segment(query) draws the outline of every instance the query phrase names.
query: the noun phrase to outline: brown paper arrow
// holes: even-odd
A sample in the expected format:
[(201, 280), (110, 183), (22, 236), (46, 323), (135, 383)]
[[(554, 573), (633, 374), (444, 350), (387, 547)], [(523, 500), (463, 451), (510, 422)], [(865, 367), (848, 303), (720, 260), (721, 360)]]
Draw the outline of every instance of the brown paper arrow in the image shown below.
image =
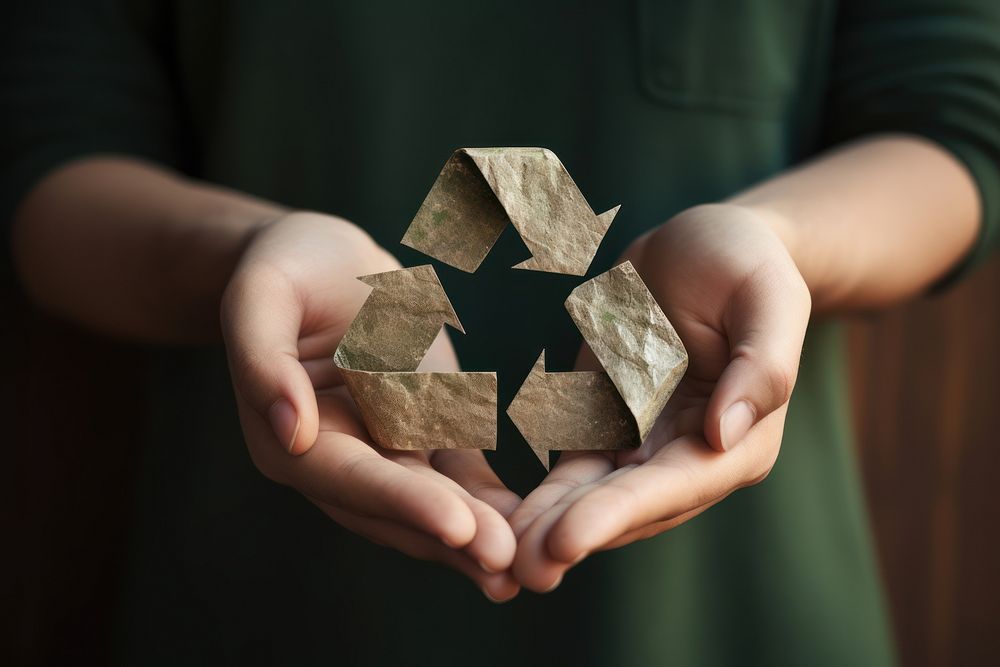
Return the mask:
[(564, 303), (571, 317), (605, 370), (592, 372), (548, 373), (544, 371), (544, 351), (507, 410), (508, 414), (546, 468), (551, 450), (616, 450), (640, 446), (687, 369), (688, 357), (680, 338), (630, 262), (627, 261), (575, 288)]
[(607, 374), (602, 371), (585, 371), (549, 373), (545, 371), (545, 353), (543, 350), (507, 411), (545, 468), (549, 469), (549, 451), (575, 449), (623, 449), (633, 446), (637, 438), (635, 423), (627, 407)]
[[(626, 262), (576, 287), (564, 305), (605, 370), (548, 374), (543, 351), (507, 412), (546, 468), (551, 450), (615, 450), (638, 446), (645, 439), (687, 367), (687, 354), (678, 336), (631, 264)], [(374, 288), (333, 356), (375, 442), (391, 449), (496, 448), (496, 373), (422, 373), (415, 370), (443, 324), (463, 329), (431, 265), (361, 277)], [(540, 148), (469, 148), (456, 151), (445, 165), (404, 236), (402, 243), (467, 272), (475, 272), (507, 224), (513, 224), (533, 256), (514, 267), (584, 276), (618, 208), (596, 216), (555, 154)]]
[(334, 353), (334, 359), (374, 441), (387, 449), (496, 449), (497, 378), (494, 372), (444, 373), (415, 371), (445, 322), (465, 333), (432, 266), (422, 266), (359, 277), (374, 288)]
[(508, 223), (512, 224), (533, 256), (513, 268), (583, 276), (587, 270), (619, 207), (615, 207), (600, 215), (595, 214), (557, 156), (545, 148), (464, 148), (455, 151), (446, 163), (402, 239), (402, 243), (452, 266), (471, 273), (478, 268)]

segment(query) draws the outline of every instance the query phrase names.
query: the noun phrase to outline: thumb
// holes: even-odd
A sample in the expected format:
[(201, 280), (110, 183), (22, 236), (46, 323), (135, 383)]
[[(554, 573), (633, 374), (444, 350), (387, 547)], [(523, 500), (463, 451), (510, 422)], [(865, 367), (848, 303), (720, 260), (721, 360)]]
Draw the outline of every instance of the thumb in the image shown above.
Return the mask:
[(230, 370), (237, 398), (247, 404), (270, 424), (276, 445), (295, 455), (308, 451), (318, 436), (318, 411), (314, 388), (307, 372), (298, 359), (298, 341), (303, 311), (293, 286), (286, 277), (248, 268), (240, 272), (230, 284), (223, 299), (221, 317)]
[(707, 406), (704, 428), (707, 440), (713, 448), (721, 451), (731, 449), (740, 443), (753, 425), (786, 403), (790, 398), (797, 376), (800, 357), (811, 306), (809, 292), (797, 271), (768, 265), (754, 272), (733, 296), (722, 321), (730, 344), (730, 359), (718, 381)]

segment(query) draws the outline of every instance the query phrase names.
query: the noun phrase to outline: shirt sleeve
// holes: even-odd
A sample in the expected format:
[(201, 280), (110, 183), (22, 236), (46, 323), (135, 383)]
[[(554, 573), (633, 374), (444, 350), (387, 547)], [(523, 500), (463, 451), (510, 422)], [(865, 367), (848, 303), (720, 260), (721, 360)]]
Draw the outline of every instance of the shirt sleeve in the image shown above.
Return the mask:
[(948, 283), (987, 257), (1000, 242), (1000, 0), (843, 0), (839, 12), (827, 109), (826, 134), (831, 144), (876, 132), (901, 132), (923, 136), (948, 150), (967, 167), (978, 187), (982, 204), (981, 232), (973, 250), (943, 282)]
[(115, 0), (15, 0), (5, 7), (0, 36), (0, 252), (0, 271), (11, 276), (10, 223), (18, 205), (29, 189), (54, 167), (87, 154), (103, 153), (126, 154), (176, 166), (181, 159), (180, 131), (171, 81), (151, 30), (163, 24), (151, 4), (119, 2)]

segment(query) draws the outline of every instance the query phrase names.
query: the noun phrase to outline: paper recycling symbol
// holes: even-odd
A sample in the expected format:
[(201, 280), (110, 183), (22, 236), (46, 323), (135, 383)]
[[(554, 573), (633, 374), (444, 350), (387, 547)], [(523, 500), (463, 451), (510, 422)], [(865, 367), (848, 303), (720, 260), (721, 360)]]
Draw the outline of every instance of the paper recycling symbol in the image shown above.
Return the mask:
[[(630, 262), (625, 262), (575, 288), (565, 302), (566, 309), (605, 370), (547, 373), (544, 349), (506, 411), (545, 467), (549, 467), (549, 450), (617, 450), (636, 447), (644, 440), (687, 368), (688, 356), (680, 338)], [(496, 449), (497, 438), (497, 377), (495, 372), (417, 372), (418, 365), (444, 323), (465, 332), (431, 264), (359, 277), (374, 289), (342, 339), (333, 357), (375, 443), (389, 449)], [(513, 268), (584, 276), (619, 207), (595, 215), (557, 156), (543, 148), (466, 148), (457, 150), (446, 163), (405, 234), (402, 243), (470, 274), (478, 268), (508, 223), (513, 225), (533, 256)]]

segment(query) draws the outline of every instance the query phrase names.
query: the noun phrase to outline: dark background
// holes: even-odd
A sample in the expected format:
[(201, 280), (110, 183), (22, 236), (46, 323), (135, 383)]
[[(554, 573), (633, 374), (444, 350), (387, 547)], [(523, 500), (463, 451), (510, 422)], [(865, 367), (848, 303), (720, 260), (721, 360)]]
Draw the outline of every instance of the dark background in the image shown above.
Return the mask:
[[(987, 664), (1000, 654), (1000, 537), (996, 528), (1000, 517), (1000, 447), (1000, 259), (944, 295), (923, 300), (874, 317), (850, 321), (851, 362), (859, 453), (902, 660), (907, 665)], [(5, 451), (2, 508), (4, 574), (0, 592), (5, 620), (0, 638), (0, 664), (83, 664), (108, 660), (104, 642), (126, 538), (137, 431), (143, 408), (135, 387), (141, 386), (143, 351), (88, 335), (34, 313), (12, 289), (0, 296), (6, 322), (0, 330), (0, 417), (3, 421)]]

